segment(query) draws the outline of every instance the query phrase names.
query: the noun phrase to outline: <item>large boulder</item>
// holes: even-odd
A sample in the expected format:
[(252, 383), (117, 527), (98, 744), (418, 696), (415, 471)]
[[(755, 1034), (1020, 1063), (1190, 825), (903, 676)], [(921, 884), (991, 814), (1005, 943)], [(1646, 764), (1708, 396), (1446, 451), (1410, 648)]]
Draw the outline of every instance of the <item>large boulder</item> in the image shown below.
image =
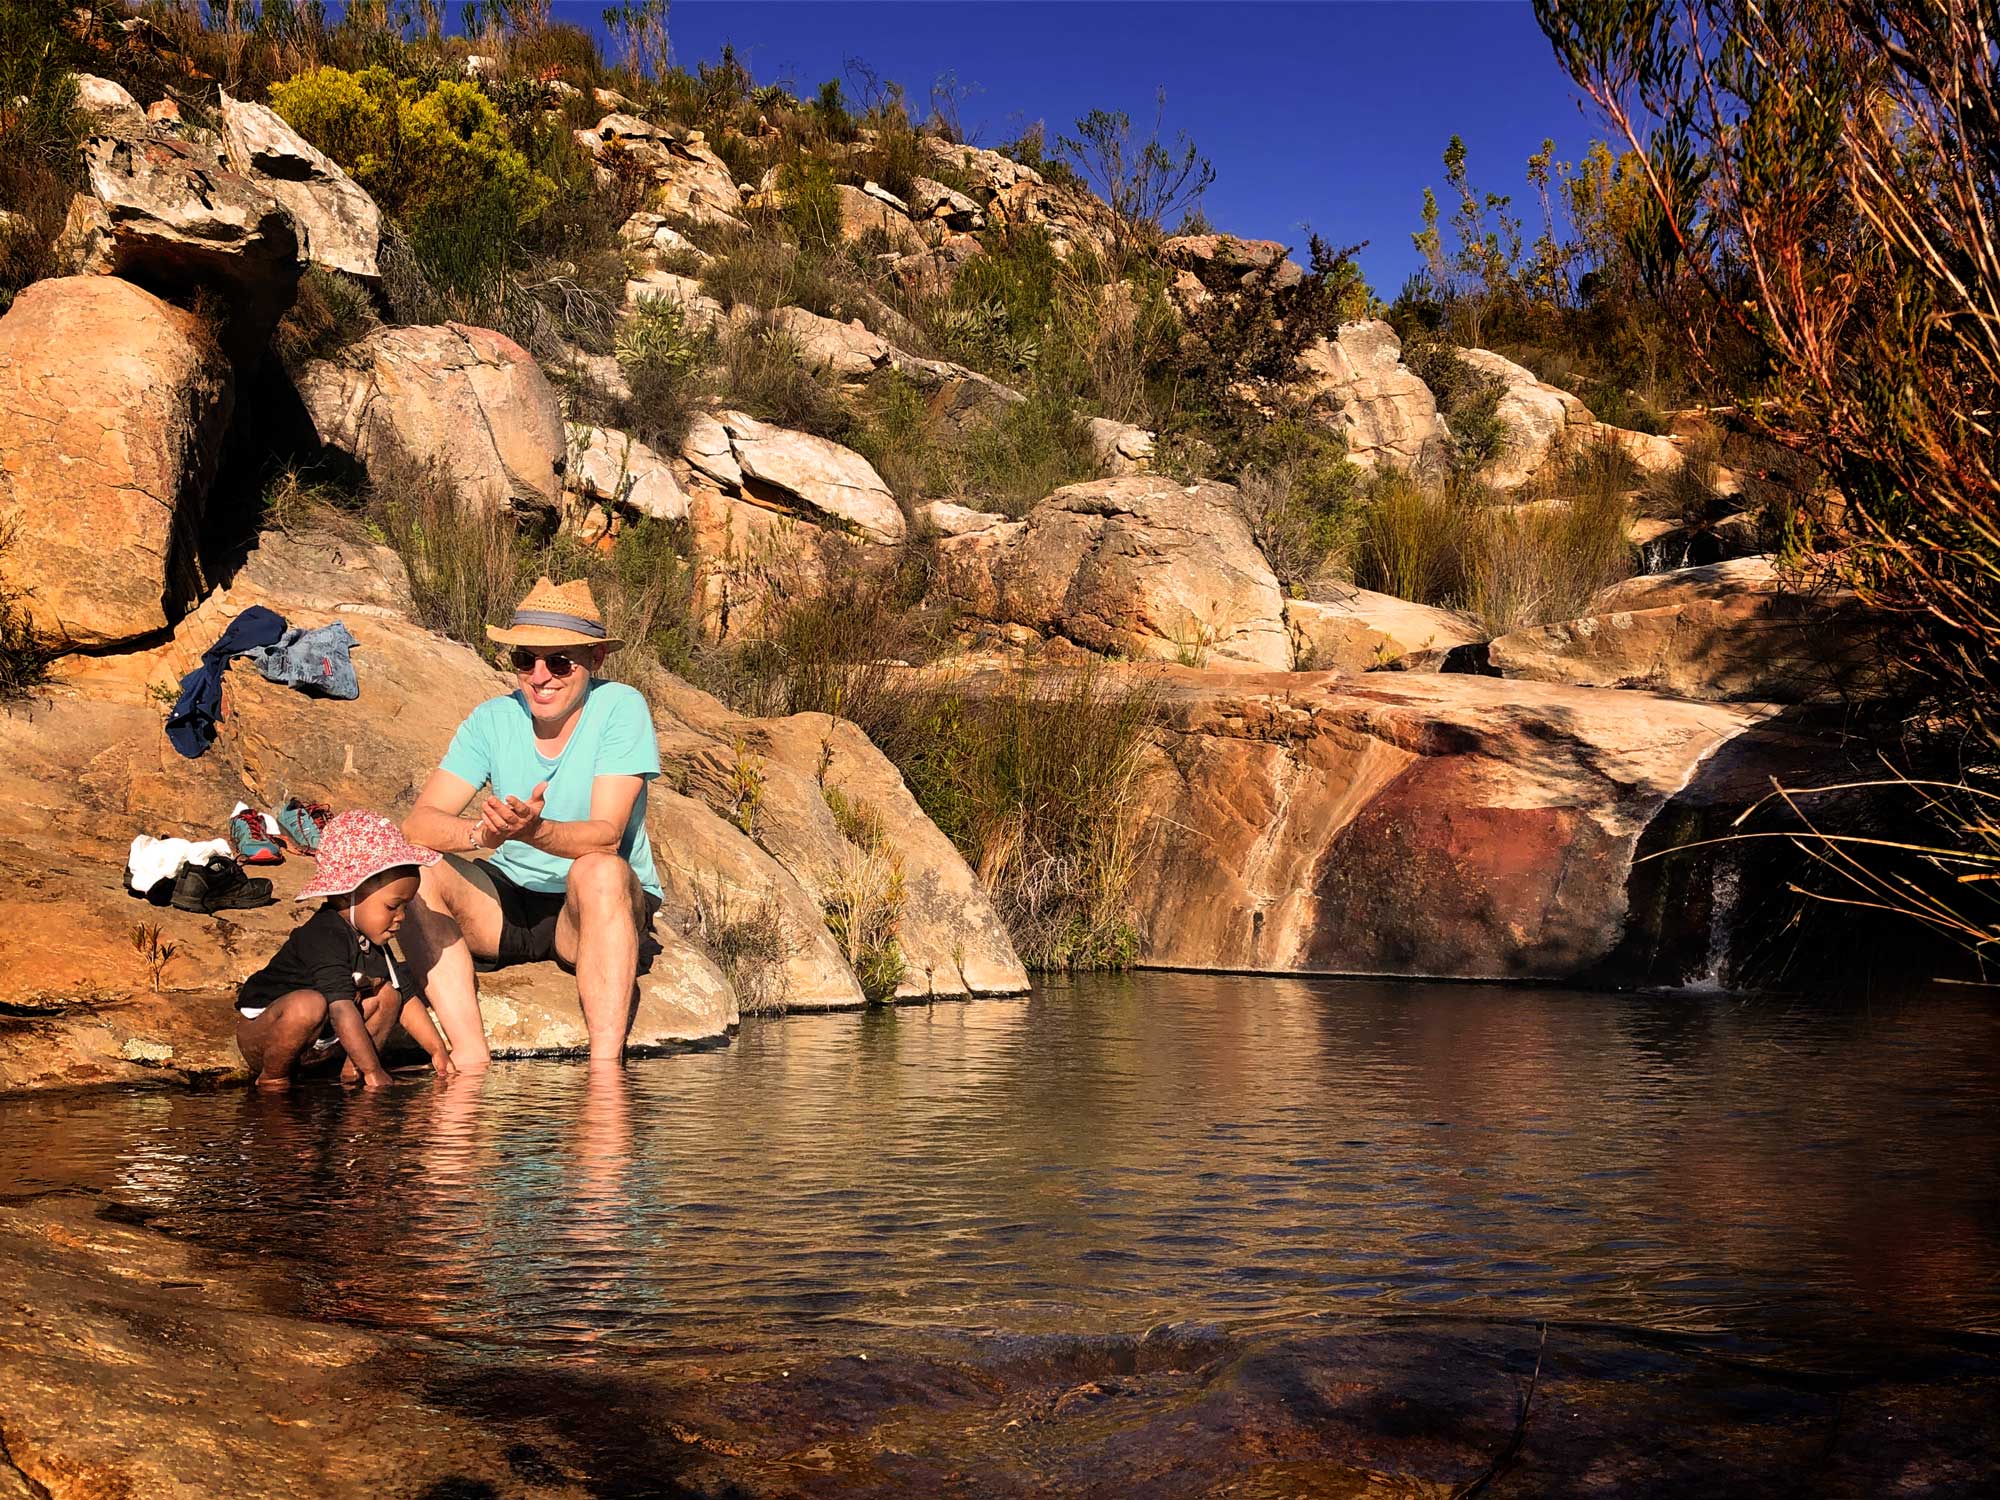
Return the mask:
[(1333, 340), (1317, 339), (1298, 357), (1302, 372), (1301, 393), (1320, 406), (1329, 425), (1345, 436), (1349, 460), (1365, 469), (1381, 466), (1408, 467), (1422, 461), (1444, 434), (1432, 392), (1402, 361), (1400, 340), (1387, 322), (1370, 319), (1342, 324)]
[(1452, 650), (1482, 641), (1485, 637), (1477, 622), (1462, 614), (1367, 590), (1335, 586), (1327, 588), (1319, 599), (1286, 599), (1285, 616), (1293, 638), (1295, 660), (1301, 669), (1358, 672), (1385, 669), (1422, 670), (1438, 667)]
[(196, 539), (233, 393), (230, 367), (202, 322), (127, 281), (109, 276), (41, 281), (23, 290), (0, 323), (0, 528), (12, 538), (0, 555), (0, 575), (24, 593), (34, 627), (54, 639), (93, 647), (130, 640), (169, 626), (199, 593)]
[(669, 461), (626, 433), (574, 422), (566, 427), (569, 444), (565, 480), (571, 494), (627, 509), (653, 519), (680, 520), (688, 515), (688, 499), (676, 479)]
[(908, 527), (890, 489), (861, 455), (823, 438), (766, 424), (737, 411), (696, 418), (682, 452), (688, 463), (726, 493), (767, 508), (811, 518), (869, 542), (892, 545), (903, 542)]
[(1784, 587), (1769, 557), (1756, 556), (1629, 579), (1599, 592), (1580, 618), (1510, 633), (1490, 643), (1490, 664), (1508, 678), (1609, 687), (1632, 687), (1694, 699), (1797, 703), (1866, 690), (1882, 670), (1878, 633), (1850, 595), (1802, 592)]
[(231, 98), (225, 90), (221, 97), (222, 140), (228, 165), (289, 209), (301, 236), (303, 256), (310, 262), (369, 281), (377, 280), (382, 216), (371, 197), (332, 160), (304, 139), (268, 107)]
[(854, 724), (817, 713), (754, 721), (732, 713), (706, 694), (676, 681), (659, 693), (665, 710), (681, 719), (698, 739), (663, 738), (663, 747), (685, 771), (689, 791), (712, 808), (727, 814), (747, 781), (759, 786), (753, 825), (754, 841), (781, 862), (822, 913), (838, 892), (856, 845), (854, 827), (843, 826), (836, 802), (851, 820), (868, 825), (903, 870), (905, 892), (896, 937), (906, 969), (897, 993), (902, 999), (1016, 993), (1027, 988), (1027, 976), (986, 893), (958, 851), (921, 810), (896, 769)]
[(508, 506), (529, 514), (551, 514), (560, 502), (559, 470), (567, 443), (556, 394), (535, 361), (513, 341), (494, 331), (453, 323), (446, 325), (380, 328), (331, 358), (308, 363), (297, 377), (296, 386), (321, 442), (352, 457), (374, 471), (400, 460), (440, 466), (467, 500), (488, 510)]
[(1497, 381), (1503, 389), (1494, 414), (1503, 431), (1502, 451), (1481, 469), (1480, 478), (1497, 489), (1515, 489), (1539, 476), (1548, 464), (1588, 440), (1598, 423), (1586, 405), (1574, 394), (1540, 380), (1528, 369), (1490, 350), (1461, 348), (1456, 356), (1473, 371)]
[[(166, 644), (116, 656), (71, 657), (48, 700), (31, 715), (0, 716), (0, 1004), (8, 1044), (0, 1050), (0, 1090), (120, 1081), (241, 1077), (228, 996), (278, 945), (302, 912), (287, 900), (311, 875), (303, 860), (271, 870), (281, 904), (209, 918), (138, 904), (118, 888), (128, 842), (137, 833), (205, 839), (220, 834), (238, 798), (269, 808), (292, 794), (403, 815), (467, 711), (509, 686), (479, 653), (422, 629), (407, 617), (408, 583), (392, 552), (352, 536), (304, 531), (264, 536), (229, 586), (201, 603)], [(665, 771), (649, 792), (649, 829), (666, 898), (649, 940), (629, 1045), (642, 1051), (722, 1038), (736, 1023), (740, 995), (761, 1007), (858, 1007), (865, 996), (827, 928), (819, 743), (835, 746), (828, 778), (880, 813), (906, 865), (908, 954), (938, 996), (1021, 987), (1024, 980), (963, 862), (907, 798), (894, 772), (852, 727), (835, 722), (745, 720), (636, 657), (615, 659), (639, 674), (654, 705)], [(227, 674), (220, 736), (200, 760), (182, 759), (164, 740), (160, 700), (241, 611), (259, 603), (306, 627), (341, 620), (354, 635), (362, 696), (350, 702), (305, 695), (241, 666)], [(586, 1047), (572, 979), (552, 964), (518, 966), (481, 979), (481, 1003), (491, 1044), (500, 1055), (572, 1054)], [(133, 940), (134, 923), (151, 924), (175, 950), (155, 992)], [(744, 954), (739, 932), (760, 921), (773, 925), (760, 958)], [(747, 809), (729, 802), (728, 784), (762, 787)]]
[(1281, 670), (1291, 666), (1291, 652), (1279, 586), (1252, 537), (1232, 488), (1217, 484), (1184, 485), (1160, 476), (1129, 476), (1071, 485), (1040, 501), (1024, 519), (938, 539), (934, 592), (969, 617), (999, 625), (1019, 625), (1100, 652), (1142, 658), (1255, 665)]
[(833, 189), (839, 212), (839, 234), (845, 242), (856, 243), (871, 235), (879, 235), (891, 251), (904, 254), (923, 252), (927, 245), (901, 203), (885, 193), (873, 192), (847, 184), (836, 184)]
[(262, 187), (227, 167), (208, 145), (143, 123), (90, 137), (82, 146), (88, 191), (75, 197), (57, 249), (67, 268), (81, 274), (114, 274), (175, 299), (207, 286), (224, 294), (227, 310), (225, 341), (239, 361), (253, 358), (293, 300), (304, 263), (293, 215)]
[(1612, 954), (1624, 933), (1632, 858), (1647, 825), (1714, 749), (1757, 722), (1766, 710), (1469, 675), (1166, 673), (1157, 685), (1165, 726), (1144, 767), (1137, 808), (1148, 832), (1136, 874), (1143, 963), (1168, 967), (1477, 978), (1567, 978), (1585, 974)]

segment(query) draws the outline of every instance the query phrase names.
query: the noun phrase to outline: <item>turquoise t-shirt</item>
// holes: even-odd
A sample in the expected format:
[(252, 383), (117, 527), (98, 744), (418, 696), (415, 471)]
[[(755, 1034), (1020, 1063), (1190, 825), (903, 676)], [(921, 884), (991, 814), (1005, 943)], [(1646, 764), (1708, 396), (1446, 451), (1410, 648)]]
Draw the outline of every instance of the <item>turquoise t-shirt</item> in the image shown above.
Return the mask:
[[(644, 698), (629, 685), (593, 679), (567, 745), (559, 758), (547, 759), (537, 750), (530, 710), (519, 692), (477, 706), (457, 728), (441, 767), (476, 788), (490, 785), (495, 796), (528, 800), (536, 784), (547, 781), (543, 818), (553, 821), (588, 821), (594, 777), (608, 775), (657, 776), (661, 768), (657, 739)], [(571, 861), (511, 839), (491, 855), (492, 865), (522, 888), (556, 895), (564, 891)], [(618, 848), (648, 893), (661, 896), (645, 825), (647, 790), (643, 782)]]

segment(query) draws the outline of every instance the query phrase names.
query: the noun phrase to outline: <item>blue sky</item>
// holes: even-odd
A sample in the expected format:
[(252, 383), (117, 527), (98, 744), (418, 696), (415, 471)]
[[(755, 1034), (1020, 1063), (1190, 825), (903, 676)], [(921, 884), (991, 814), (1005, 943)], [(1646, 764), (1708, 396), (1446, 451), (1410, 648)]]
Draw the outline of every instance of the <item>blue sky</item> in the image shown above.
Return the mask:
[[(1158, 87), (1167, 89), (1167, 130), (1185, 129), (1217, 169), (1206, 210), (1218, 228), (1304, 247), (1304, 223), (1339, 244), (1370, 241), (1359, 259), (1378, 293), (1390, 299), (1419, 260), (1410, 243), (1426, 183), (1443, 190), (1441, 151), (1454, 130), (1466, 139), (1475, 185), (1513, 194), (1533, 233), (1533, 208), (1522, 165), (1546, 135), (1556, 139), (1559, 156), (1574, 161), (1604, 128), (1584, 111), (1524, 0), (1386, 0), (1377, 3), (1271, 3), (1267, 0), (1150, 0), (1146, 3), (1101, 3), (1097, 0), (674, 0), (669, 28), (677, 62), (691, 69), (732, 41), (760, 81), (790, 79), (810, 90), (858, 57), (923, 102), (934, 78), (949, 71), (978, 90), (964, 109), (965, 126), (990, 146), (1043, 119), (1052, 137), (1094, 106), (1121, 110), (1150, 123)], [(603, 4), (557, 4), (563, 19), (595, 26)]]

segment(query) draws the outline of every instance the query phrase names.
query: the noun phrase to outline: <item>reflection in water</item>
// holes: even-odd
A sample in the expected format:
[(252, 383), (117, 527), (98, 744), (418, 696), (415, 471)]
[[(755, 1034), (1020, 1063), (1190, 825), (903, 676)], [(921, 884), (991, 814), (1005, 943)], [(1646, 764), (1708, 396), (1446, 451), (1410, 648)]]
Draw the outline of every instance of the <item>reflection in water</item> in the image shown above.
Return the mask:
[(645, 1354), (891, 1346), (958, 1332), (1126, 1334), (1168, 1320), (1275, 1328), (1315, 1318), (1416, 1313), (1606, 1323), (1685, 1333), (1743, 1354), (1838, 1362), (1912, 1328), (2000, 1333), (1999, 1020), (1983, 1005), (1945, 999), (1841, 1012), (1721, 999), (1150, 975), (1085, 983), (1011, 1001), (752, 1024), (732, 1049), (637, 1063), (620, 1075), (545, 1063), (372, 1094), (113, 1095), (0, 1104), (0, 1182), (99, 1186), (189, 1237), (295, 1260), (315, 1312), (430, 1331), (485, 1348), (628, 1360)]

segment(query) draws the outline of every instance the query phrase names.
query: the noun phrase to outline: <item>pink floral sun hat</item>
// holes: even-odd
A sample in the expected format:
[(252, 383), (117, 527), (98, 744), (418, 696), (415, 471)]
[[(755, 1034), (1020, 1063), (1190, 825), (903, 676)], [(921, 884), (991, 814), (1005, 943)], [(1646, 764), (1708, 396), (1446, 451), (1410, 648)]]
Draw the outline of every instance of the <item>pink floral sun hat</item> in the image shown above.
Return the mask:
[(371, 877), (395, 868), (432, 865), (442, 857), (438, 852), (409, 843), (392, 820), (371, 811), (356, 809), (340, 813), (325, 826), (318, 852), (317, 870), (313, 878), (294, 899), (301, 902), (328, 896), (350, 894)]

